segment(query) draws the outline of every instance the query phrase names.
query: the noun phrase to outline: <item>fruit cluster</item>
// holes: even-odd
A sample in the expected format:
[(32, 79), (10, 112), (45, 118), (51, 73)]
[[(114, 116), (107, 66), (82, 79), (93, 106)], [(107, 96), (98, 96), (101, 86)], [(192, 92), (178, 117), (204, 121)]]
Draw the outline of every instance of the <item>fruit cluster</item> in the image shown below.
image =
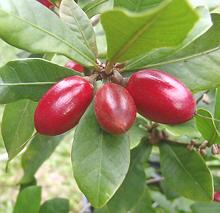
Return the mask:
[[(146, 118), (156, 122), (173, 125), (183, 123), (191, 119), (195, 112), (196, 104), (191, 92), (179, 81), (170, 75), (162, 71), (154, 70), (143, 70), (135, 73), (126, 81), (111, 82), (111, 76), (104, 85), (97, 90), (94, 96), (94, 109), (97, 120), (101, 127), (107, 132), (111, 134), (121, 134), (126, 132), (133, 124), (136, 118), (136, 111)], [(57, 135), (65, 132), (76, 126), (82, 116), (92, 101), (94, 92), (93, 82), (89, 77), (71, 76), (62, 80), (50, 88), (47, 93), (43, 96), (38, 105), (35, 112), (35, 125), (36, 129), (40, 134), (49, 135)], [(84, 69), (82, 66), (72, 61), (64, 65), (81, 73)], [(96, 80), (98, 75), (94, 73), (95, 78)]]

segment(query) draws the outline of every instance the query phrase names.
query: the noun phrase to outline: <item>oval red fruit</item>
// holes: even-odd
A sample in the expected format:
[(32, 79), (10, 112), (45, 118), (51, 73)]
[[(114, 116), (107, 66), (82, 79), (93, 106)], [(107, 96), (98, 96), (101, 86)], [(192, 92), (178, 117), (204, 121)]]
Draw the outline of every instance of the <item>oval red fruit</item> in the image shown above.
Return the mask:
[(94, 107), (97, 120), (101, 127), (107, 132), (111, 134), (121, 134), (125, 132), (131, 127), (135, 120), (136, 116), (136, 107), (134, 101), (126, 89), (119, 85), (112, 83), (106, 83), (105, 85), (100, 88), (97, 92), (95, 96)]
[(39, 2), (48, 8), (52, 8), (53, 6), (53, 4), (48, 0), (38, 0)]
[(76, 71), (81, 72), (81, 73), (85, 71), (83, 70), (85, 70), (83, 66), (73, 61), (70, 61), (66, 63), (65, 66), (66, 67), (70, 69), (72, 69)]
[(63, 133), (69, 130), (75, 126), (79, 121), (81, 117), (84, 113), (91, 101), (93, 97), (93, 86), (87, 81), (81, 77), (77, 76), (71, 76), (60, 81), (56, 84), (50, 88), (40, 101), (36, 109), (35, 114), (34, 120), (36, 129), (40, 134), (47, 135), (58, 135)]
[(220, 192), (215, 192), (214, 195), (214, 199), (216, 202), (220, 202)]
[(135, 102), (138, 112), (145, 117), (153, 121), (161, 123), (170, 124), (178, 124), (186, 122), (192, 118), (195, 112), (196, 104), (192, 94), (188, 88), (182, 83), (178, 80), (170, 75), (162, 71), (154, 70), (143, 70), (133, 74), (130, 78), (126, 87), (129, 92), (133, 98)]

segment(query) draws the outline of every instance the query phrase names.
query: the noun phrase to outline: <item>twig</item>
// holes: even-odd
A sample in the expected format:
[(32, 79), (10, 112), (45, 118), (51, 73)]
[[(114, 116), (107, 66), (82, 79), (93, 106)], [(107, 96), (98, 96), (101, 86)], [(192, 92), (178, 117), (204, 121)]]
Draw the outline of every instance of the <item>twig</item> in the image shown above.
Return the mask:
[(147, 185), (151, 184), (158, 183), (164, 180), (164, 177), (156, 177), (158, 178), (153, 178), (146, 181), (146, 184), (149, 184)]

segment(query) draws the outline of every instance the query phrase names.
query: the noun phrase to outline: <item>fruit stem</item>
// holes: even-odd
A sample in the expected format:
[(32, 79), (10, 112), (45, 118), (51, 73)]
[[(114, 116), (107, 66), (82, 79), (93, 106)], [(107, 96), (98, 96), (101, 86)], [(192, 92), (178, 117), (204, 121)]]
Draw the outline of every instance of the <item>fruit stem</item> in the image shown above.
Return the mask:
[(114, 62), (113, 61), (109, 61), (109, 63), (108, 61), (105, 69), (105, 73), (108, 75), (109, 75), (113, 72), (112, 71), (114, 64)]
[(122, 86), (126, 86), (128, 82), (128, 78), (124, 78), (118, 71), (114, 70), (113, 73), (113, 75), (111, 77), (111, 81), (114, 83), (118, 84)]
[(95, 80), (96, 80), (99, 75), (100, 74), (96, 73), (90, 76), (87, 76), (83, 77), (83, 78), (92, 84), (93, 84)]

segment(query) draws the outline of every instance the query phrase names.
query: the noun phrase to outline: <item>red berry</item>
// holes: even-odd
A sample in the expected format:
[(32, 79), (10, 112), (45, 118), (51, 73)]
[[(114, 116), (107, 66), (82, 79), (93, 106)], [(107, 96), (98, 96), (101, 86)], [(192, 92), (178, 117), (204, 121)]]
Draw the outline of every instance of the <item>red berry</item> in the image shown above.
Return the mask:
[(84, 73), (84, 69), (85, 70), (83, 66), (73, 61), (70, 61), (66, 63), (65, 66), (66, 67), (68, 68), (82, 73), (83, 71)]
[(178, 124), (183, 123), (191, 119), (194, 115), (196, 106), (195, 101), (190, 90), (186, 87), (181, 82), (170, 75), (162, 71), (154, 70), (143, 70), (133, 74), (129, 80), (126, 88), (134, 99), (138, 112), (145, 117), (153, 121), (161, 123), (170, 124)]
[(91, 101), (93, 97), (93, 86), (87, 81), (81, 77), (77, 76), (71, 76), (60, 81), (56, 84), (50, 88), (40, 101), (36, 109), (34, 118), (36, 130), (41, 134), (46, 135), (58, 135), (63, 133), (69, 130), (75, 126), (79, 121), (81, 117), (84, 113)]
[(48, 8), (52, 8), (53, 6), (53, 4), (48, 0), (38, 0), (39, 2)]
[(94, 107), (97, 120), (101, 127), (107, 132), (113, 134), (120, 134), (125, 132), (131, 127), (135, 120), (136, 116), (136, 107), (134, 101), (126, 89), (119, 85), (112, 83), (106, 83), (105, 85), (100, 88), (97, 92), (95, 96), (95, 100)]
[(214, 195), (214, 199), (216, 202), (220, 202), (220, 192), (215, 192)]

